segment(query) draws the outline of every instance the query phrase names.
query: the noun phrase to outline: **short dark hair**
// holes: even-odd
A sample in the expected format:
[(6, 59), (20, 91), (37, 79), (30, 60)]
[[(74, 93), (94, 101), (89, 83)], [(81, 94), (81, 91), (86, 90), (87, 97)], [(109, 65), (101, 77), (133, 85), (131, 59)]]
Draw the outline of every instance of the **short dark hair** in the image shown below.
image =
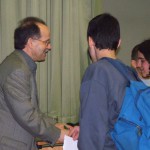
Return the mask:
[(141, 43), (139, 47), (139, 51), (143, 54), (146, 60), (150, 63), (150, 39), (146, 39), (148, 40), (145, 40)]
[(135, 60), (135, 62), (138, 58), (139, 45), (139, 44), (135, 46), (134, 46), (131, 52), (131, 60)]
[(46, 25), (46, 24), (42, 19), (35, 17), (28, 17), (24, 19), (19, 22), (19, 26), (15, 29), (14, 36), (14, 45), (15, 49), (20, 49), (20, 50), (24, 48), (29, 38), (34, 37), (39, 38), (41, 37), (40, 32), (40, 30), (37, 24), (38, 23), (40, 23)]
[(95, 42), (95, 46), (99, 49), (104, 49), (117, 50), (118, 45), (120, 37), (120, 28), (119, 23), (117, 19), (111, 15), (107, 13), (103, 13), (93, 18), (89, 23), (87, 33), (87, 39), (90, 36), (93, 40)]

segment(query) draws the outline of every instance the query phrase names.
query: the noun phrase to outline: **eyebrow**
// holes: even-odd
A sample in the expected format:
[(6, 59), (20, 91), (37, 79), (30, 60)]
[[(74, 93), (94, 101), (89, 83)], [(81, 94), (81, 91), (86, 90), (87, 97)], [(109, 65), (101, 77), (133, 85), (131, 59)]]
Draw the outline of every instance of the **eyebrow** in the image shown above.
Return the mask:
[(144, 59), (146, 58), (140, 57), (137, 58), (140, 59)]

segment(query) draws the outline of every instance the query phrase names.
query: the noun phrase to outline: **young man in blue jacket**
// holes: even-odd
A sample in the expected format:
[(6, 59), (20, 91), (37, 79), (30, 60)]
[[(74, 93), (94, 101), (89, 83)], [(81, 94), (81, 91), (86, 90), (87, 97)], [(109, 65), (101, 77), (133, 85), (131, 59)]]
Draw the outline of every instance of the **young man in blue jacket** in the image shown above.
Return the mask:
[[(80, 121), (79, 119), (80, 127), (80, 131), (78, 130), (79, 134), (78, 143), (79, 150), (116, 150), (115, 145), (110, 136), (110, 130), (113, 128), (120, 111), (124, 96), (127, 83), (127, 81), (124, 77), (108, 60), (109, 59), (112, 61), (117, 61), (124, 68), (122, 69), (127, 69), (126, 65), (124, 65), (121, 61), (116, 58), (116, 52), (121, 43), (120, 34), (120, 29), (118, 20), (110, 14), (106, 13), (99, 15), (92, 19), (89, 23), (87, 33), (87, 38), (89, 47), (89, 51), (91, 58), (93, 62), (86, 70), (82, 80), (80, 91)], [(132, 72), (128, 71), (127, 73), (134, 79)], [(72, 132), (72, 136), (76, 135), (75, 132)]]

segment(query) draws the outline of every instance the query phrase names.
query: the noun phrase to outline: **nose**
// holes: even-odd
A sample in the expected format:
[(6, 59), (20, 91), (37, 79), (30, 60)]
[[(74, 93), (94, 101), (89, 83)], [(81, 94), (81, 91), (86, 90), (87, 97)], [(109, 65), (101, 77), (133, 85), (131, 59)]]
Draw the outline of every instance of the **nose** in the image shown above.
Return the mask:
[(47, 46), (47, 48), (50, 52), (52, 48), (50, 42)]
[(141, 67), (141, 60), (137, 60), (136, 66), (139, 68)]

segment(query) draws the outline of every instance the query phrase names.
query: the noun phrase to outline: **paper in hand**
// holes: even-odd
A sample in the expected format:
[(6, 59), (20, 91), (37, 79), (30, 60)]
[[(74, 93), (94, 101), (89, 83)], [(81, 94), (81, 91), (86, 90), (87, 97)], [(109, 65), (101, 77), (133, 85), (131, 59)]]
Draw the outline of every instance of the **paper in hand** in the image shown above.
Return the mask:
[(78, 141), (77, 140), (75, 141), (74, 142), (73, 138), (65, 135), (64, 139), (63, 150), (78, 150), (77, 143)]

